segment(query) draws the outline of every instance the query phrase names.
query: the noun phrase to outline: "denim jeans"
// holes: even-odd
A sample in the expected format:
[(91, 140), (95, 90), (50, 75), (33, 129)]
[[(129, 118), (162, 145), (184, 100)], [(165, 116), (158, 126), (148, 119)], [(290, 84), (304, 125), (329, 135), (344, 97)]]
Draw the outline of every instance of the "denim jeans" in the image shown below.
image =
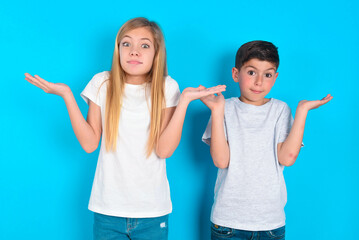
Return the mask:
[(239, 230), (220, 226), (212, 223), (211, 226), (211, 240), (221, 240), (225, 239), (234, 240), (272, 240), (276, 239), (281, 240), (285, 240), (285, 226), (275, 229), (268, 231), (251, 231)]
[(160, 240), (168, 240), (168, 215), (152, 218), (125, 218), (121, 217), (109, 216), (97, 213), (94, 213), (94, 225), (93, 230), (94, 236), (94, 240)]

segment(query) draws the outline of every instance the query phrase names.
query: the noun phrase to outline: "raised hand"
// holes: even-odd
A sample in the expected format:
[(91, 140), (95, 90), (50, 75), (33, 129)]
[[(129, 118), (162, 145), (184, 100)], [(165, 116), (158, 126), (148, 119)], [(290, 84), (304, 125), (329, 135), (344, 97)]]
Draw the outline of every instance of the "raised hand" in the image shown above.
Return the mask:
[(214, 95), (216, 93), (220, 93), (226, 90), (226, 86), (224, 85), (219, 85), (214, 87), (208, 88), (203, 87), (205, 86), (200, 86), (196, 88), (190, 87), (187, 88), (183, 90), (182, 95), (183, 97), (189, 101), (202, 98), (210, 95)]
[(298, 108), (301, 109), (308, 111), (312, 109), (315, 109), (329, 102), (333, 98), (329, 93), (327, 96), (320, 100), (316, 100), (312, 101), (304, 100), (300, 101), (298, 105)]
[(200, 98), (200, 99), (207, 107), (211, 109), (211, 111), (218, 109), (224, 109), (225, 101), (224, 96), (220, 93), (216, 94), (218, 95), (213, 94)]
[(38, 87), (45, 91), (47, 93), (58, 95), (62, 97), (64, 97), (65, 94), (71, 92), (70, 88), (65, 84), (61, 83), (55, 83), (49, 82), (36, 75), (33, 76), (27, 73), (25, 73), (25, 80)]

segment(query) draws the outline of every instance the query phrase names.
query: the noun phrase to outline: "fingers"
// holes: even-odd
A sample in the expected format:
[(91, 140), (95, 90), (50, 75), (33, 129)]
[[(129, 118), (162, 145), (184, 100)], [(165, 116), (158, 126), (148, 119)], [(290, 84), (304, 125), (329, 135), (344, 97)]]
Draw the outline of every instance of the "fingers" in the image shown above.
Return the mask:
[(27, 73), (25, 73), (25, 79), (31, 83), (34, 82), (36, 82), (36, 79), (34, 77)]
[(196, 89), (202, 91), (207, 91), (211, 92), (216, 91), (220, 92), (225, 91), (226, 87), (226, 85), (218, 85), (213, 87), (207, 88), (202, 85), (200, 85), (196, 88), (187, 87), (189, 88), (187, 89)]
[(315, 109), (327, 103), (334, 98), (329, 94), (327, 96), (320, 100), (308, 101), (307, 101), (309, 105), (307, 106), (310, 106), (309, 109)]
[(27, 73), (25, 73), (25, 80), (26, 80), (32, 84), (40, 88), (46, 92), (48, 89), (47, 82), (48, 84), (48, 82), (41, 78), (37, 75), (35, 75), (33, 76)]
[(202, 90), (200, 92), (201, 97), (208, 97), (210, 99), (214, 99), (216, 98), (215, 94), (222, 97), (224, 95), (220, 94), (220, 93), (226, 90), (226, 86), (224, 85), (219, 85), (214, 87), (213, 87)]
[(199, 86), (197, 89), (199, 90), (203, 90), (206, 89), (204, 86), (200, 85)]
[(320, 100), (320, 101), (322, 105), (327, 103), (331, 100), (333, 99), (333, 95), (332, 97), (329, 93), (327, 96)]
[(330, 96), (330, 94), (326, 94), (328, 95), (320, 100), (325, 100), (329, 98)]
[(38, 86), (36, 85), (38, 85), (38, 80), (29, 74), (27, 73), (25, 73), (25, 80), (26, 80), (34, 85)]
[(210, 87), (212, 88), (207, 88), (206, 91), (207, 91), (214, 94), (214, 93), (218, 93), (222, 92), (226, 90), (226, 85), (217, 85), (219, 86)]
[(34, 75), (34, 76), (38, 81), (39, 83), (45, 86), (48, 86), (49, 82), (43, 79), (37, 75)]

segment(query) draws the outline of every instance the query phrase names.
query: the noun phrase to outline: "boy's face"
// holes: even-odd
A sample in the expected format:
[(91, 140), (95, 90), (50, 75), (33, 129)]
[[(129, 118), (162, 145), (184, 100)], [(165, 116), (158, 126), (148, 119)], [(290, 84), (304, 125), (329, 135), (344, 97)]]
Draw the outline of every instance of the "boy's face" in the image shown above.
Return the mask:
[(236, 67), (232, 69), (232, 76), (235, 82), (238, 82), (239, 84), (241, 94), (240, 99), (242, 102), (250, 104), (259, 106), (265, 104), (269, 100), (264, 98), (270, 91), (273, 86), (278, 75), (276, 71), (276, 67), (273, 63), (266, 61), (262, 61), (258, 59), (252, 59), (243, 64), (239, 71)]

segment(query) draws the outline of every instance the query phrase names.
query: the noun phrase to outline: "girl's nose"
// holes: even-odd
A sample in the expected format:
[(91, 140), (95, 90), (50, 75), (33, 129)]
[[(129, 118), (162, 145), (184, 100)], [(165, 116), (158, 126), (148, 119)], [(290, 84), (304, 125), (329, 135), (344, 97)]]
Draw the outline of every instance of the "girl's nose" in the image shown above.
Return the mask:
[(139, 56), (139, 51), (137, 49), (133, 48), (130, 53), (131, 56)]

